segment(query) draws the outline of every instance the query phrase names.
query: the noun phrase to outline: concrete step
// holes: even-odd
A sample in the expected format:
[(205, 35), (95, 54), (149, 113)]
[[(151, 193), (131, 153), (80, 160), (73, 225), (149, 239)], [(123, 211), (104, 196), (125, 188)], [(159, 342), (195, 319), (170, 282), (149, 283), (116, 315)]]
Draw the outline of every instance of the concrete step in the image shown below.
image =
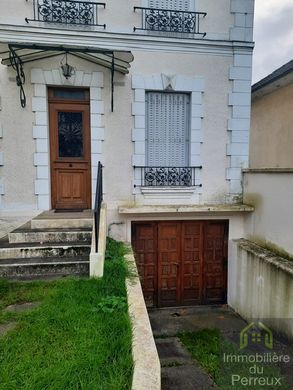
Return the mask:
[(6, 242), (2, 242), (0, 246), (0, 259), (25, 258), (34, 258), (39, 257), (43, 258), (56, 257), (54, 258), (63, 257), (71, 257), (87, 255), (90, 253), (90, 245), (83, 242), (77, 242), (71, 242), (70, 245), (65, 245), (61, 243), (50, 243), (50, 245), (46, 244), (27, 243), (25, 244), (22, 243), (18, 244), (17, 243), (11, 244)]
[(45, 212), (34, 218), (31, 222), (31, 229), (64, 229), (73, 228), (71, 229), (80, 228), (92, 228), (93, 224), (93, 213), (90, 209), (82, 212), (60, 213), (56, 213), (53, 211)]
[(10, 233), (9, 234), (9, 243), (46, 243), (50, 242), (61, 243), (80, 242), (91, 243), (92, 230), (91, 228), (75, 229), (39, 229), (19, 228)]
[(43, 259), (45, 258), (17, 259), (19, 258), (0, 260), (0, 277), (16, 280), (24, 280), (47, 279), (58, 277), (73, 276), (89, 276), (89, 256), (79, 256), (75, 258), (70, 257)]

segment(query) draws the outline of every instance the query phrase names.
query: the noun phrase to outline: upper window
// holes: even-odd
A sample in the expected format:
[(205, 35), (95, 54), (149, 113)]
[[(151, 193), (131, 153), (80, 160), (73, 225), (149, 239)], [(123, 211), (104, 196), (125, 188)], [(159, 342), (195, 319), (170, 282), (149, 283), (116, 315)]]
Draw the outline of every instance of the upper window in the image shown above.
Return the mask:
[(147, 165), (155, 167), (185, 167), (189, 165), (189, 150), (190, 118), (190, 95), (185, 93), (146, 92), (146, 131), (147, 137), (146, 147)]

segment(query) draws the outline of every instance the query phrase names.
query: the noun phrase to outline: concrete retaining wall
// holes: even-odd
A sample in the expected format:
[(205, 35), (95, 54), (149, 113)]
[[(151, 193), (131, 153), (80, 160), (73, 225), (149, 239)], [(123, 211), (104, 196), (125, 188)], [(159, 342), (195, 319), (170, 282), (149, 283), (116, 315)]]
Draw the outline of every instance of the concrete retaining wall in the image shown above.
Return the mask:
[(230, 246), (234, 260), (230, 265), (230, 270), (232, 278), (234, 282), (229, 292), (229, 305), (243, 317), (249, 321), (259, 319), (265, 320), (266, 325), (275, 331), (292, 340), (293, 340), (293, 261), (287, 260), (278, 256), (272, 252), (261, 247), (247, 240), (242, 239), (240, 240), (235, 240)]
[(134, 368), (132, 390), (161, 390), (161, 370), (160, 363), (147, 311), (145, 304), (141, 286), (133, 254), (132, 253), (125, 256), (133, 275), (127, 280), (127, 288), (129, 309), (129, 313), (132, 322), (133, 336), (133, 344), (132, 348), (134, 364)]

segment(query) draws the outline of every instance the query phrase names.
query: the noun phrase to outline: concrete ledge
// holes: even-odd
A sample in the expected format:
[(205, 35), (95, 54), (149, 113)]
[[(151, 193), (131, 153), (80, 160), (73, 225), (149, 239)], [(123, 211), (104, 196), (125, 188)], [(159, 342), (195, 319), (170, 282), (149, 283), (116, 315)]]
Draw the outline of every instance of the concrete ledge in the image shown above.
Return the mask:
[(293, 261), (288, 260), (265, 248), (255, 243), (245, 239), (240, 239), (238, 240), (234, 240), (237, 244), (239, 248), (246, 250), (249, 253), (276, 267), (276, 268), (288, 273), (293, 276)]
[(134, 369), (132, 386), (132, 390), (161, 390), (161, 370), (160, 363), (147, 311), (145, 304), (141, 286), (133, 254), (132, 253), (125, 256), (126, 261), (127, 261), (132, 272), (132, 276), (126, 281), (129, 307), (129, 314), (132, 322), (133, 334), (132, 350), (134, 363)]
[(145, 206), (123, 207), (124, 206), (119, 207), (119, 214), (152, 214), (175, 213), (206, 213), (213, 212), (222, 213), (253, 212), (255, 207), (243, 204), (230, 204), (232, 205), (224, 204), (220, 205), (189, 205), (183, 206), (179, 205), (167, 206)]
[(246, 174), (249, 173), (288, 173), (293, 173), (293, 168), (253, 168), (249, 169), (243, 169), (242, 172)]
[(106, 246), (107, 226), (107, 221), (106, 217), (107, 211), (106, 203), (103, 202), (101, 206), (100, 215), (99, 233), (98, 242), (98, 248), (96, 248), (95, 239), (94, 216), (93, 219), (93, 227), (92, 240), (90, 256), (90, 277), (102, 277), (104, 272), (104, 266)]

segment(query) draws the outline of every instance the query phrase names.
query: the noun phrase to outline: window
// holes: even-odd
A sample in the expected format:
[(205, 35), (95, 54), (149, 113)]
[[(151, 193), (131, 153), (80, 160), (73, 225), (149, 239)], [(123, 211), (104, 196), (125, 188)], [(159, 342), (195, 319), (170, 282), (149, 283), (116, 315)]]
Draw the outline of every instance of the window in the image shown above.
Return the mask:
[(190, 118), (190, 95), (185, 93), (146, 92), (146, 149), (147, 165), (155, 167), (187, 167), (189, 164), (189, 150)]
[(149, 0), (149, 7), (152, 8), (157, 8), (171, 10), (189, 11), (193, 11), (194, 9), (194, 1), (192, 0)]

